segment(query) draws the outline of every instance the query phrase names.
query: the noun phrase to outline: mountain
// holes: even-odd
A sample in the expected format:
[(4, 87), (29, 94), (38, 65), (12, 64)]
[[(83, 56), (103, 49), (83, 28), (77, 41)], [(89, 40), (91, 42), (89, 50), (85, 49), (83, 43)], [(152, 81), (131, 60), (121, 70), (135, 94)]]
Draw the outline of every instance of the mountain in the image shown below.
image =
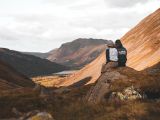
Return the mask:
[(49, 53), (45, 53), (35, 52), (21, 52), (24, 54), (32, 55), (38, 57), (43, 58), (41, 59), (46, 59), (48, 57)]
[(129, 66), (137, 70), (142, 70), (151, 66), (152, 66), (160, 61), (160, 9), (159, 9), (144, 19), (136, 26), (127, 33), (122, 39), (123, 44), (124, 44), (128, 51), (128, 66)]
[(97, 39), (90, 39), (81, 38), (74, 40), (74, 41), (63, 44), (62, 45), (60, 48), (54, 50), (49, 52), (49, 55), (47, 59), (51, 61), (65, 65), (73, 68), (82, 67), (89, 63), (99, 56), (104, 50), (105, 48), (105, 43), (106, 45), (108, 41), (107, 40)]
[(34, 76), (38, 76), (50, 74), (57, 72), (58, 72), (68, 69), (68, 68), (62, 65), (56, 64), (58, 63), (50, 62), (50, 61), (45, 59), (41, 59), (41, 58), (30, 55), (28, 55), (15, 51), (3, 48), (0, 48), (0, 59), (8, 63), (12, 66), (19, 72), (20, 72), (25, 75), (30, 77)]
[(33, 87), (34, 85), (34, 84), (30, 79), (18, 72), (12, 67), (6, 63), (1, 60), (0, 61), (0, 90), (6, 90), (15, 88), (24, 87)]

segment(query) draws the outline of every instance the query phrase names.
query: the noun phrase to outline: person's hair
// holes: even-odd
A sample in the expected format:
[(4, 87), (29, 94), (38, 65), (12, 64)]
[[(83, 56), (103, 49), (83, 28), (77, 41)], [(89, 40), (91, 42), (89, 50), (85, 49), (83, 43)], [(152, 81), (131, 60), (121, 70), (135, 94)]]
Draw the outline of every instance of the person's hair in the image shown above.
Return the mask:
[(108, 40), (107, 46), (112, 48), (116, 47), (115, 46), (114, 42), (110, 40), (109, 42)]
[(122, 43), (121, 43), (120, 39), (117, 39), (115, 42), (116, 47), (119, 48), (123, 47)]

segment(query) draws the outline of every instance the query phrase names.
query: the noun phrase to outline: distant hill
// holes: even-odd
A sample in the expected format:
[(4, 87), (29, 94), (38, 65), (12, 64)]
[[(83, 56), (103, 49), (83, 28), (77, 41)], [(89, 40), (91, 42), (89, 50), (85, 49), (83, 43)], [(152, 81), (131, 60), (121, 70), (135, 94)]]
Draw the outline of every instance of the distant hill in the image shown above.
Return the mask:
[(80, 38), (70, 42), (69, 42), (62, 44), (60, 48), (54, 49), (46, 53), (27, 52), (23, 52), (26, 54), (33, 55), (41, 58), (50, 60), (50, 61), (58, 63), (63, 65), (68, 66), (73, 69), (78, 69), (83, 67), (94, 60), (95, 59), (104, 51), (106, 47), (105, 44), (109, 43), (108, 42), (108, 40), (99, 39), (95, 39), (89, 38), (91, 39), (84, 38)]
[(19, 72), (20, 72), (25, 75), (30, 77), (34, 76), (38, 76), (50, 74), (57, 72), (58, 72), (68, 69), (68, 68), (62, 65), (60, 65), (45, 59), (41, 59), (41, 58), (30, 55), (28, 55), (15, 51), (3, 48), (0, 48), (0, 59), (8, 63), (12, 66)]
[(31, 55), (42, 58), (42, 59), (46, 59), (49, 55), (49, 53), (45, 53), (35, 52), (21, 52), (25, 54)]
[(62, 44), (60, 48), (54, 50), (49, 52), (49, 56), (46, 58), (49, 60), (58, 63), (68, 66), (73, 67), (71, 68), (78, 67), (82, 67), (89, 63), (99, 56), (105, 49), (106, 48), (105, 43), (106, 45), (108, 41), (107, 40), (97, 39), (92, 39), (81, 38), (74, 40), (74, 41), (63, 44)]
[(6, 90), (22, 87), (33, 87), (34, 85), (34, 84), (30, 79), (18, 72), (12, 67), (6, 63), (0, 60), (0, 90)]
[(123, 44), (124, 44), (128, 51), (128, 66), (133, 68), (137, 70), (142, 70), (156, 64), (160, 61), (160, 9), (159, 9), (144, 19), (136, 26), (127, 33), (122, 39)]

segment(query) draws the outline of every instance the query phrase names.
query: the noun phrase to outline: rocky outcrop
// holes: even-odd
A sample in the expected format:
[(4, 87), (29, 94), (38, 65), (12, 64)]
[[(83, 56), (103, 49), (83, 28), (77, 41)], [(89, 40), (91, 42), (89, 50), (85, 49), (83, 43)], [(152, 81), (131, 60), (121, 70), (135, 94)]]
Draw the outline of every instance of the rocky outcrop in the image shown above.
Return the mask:
[[(132, 100), (141, 99), (145, 97), (144, 93), (146, 92), (140, 90), (144, 85), (142, 81), (148, 81), (152, 79), (153, 78), (149, 78), (145, 73), (144, 75), (143, 72), (139, 72), (131, 68), (127, 67), (117, 67), (106, 64), (102, 67), (101, 74), (94, 86), (91, 88), (87, 94), (85, 99), (90, 103), (96, 103), (105, 102), (110, 99), (114, 101), (116, 99), (124, 101), (125, 100)], [(148, 78), (146, 78), (147, 76)]]
[(108, 65), (104, 65), (102, 68), (102, 73), (98, 80), (97, 81), (96, 85), (93, 87), (91, 89), (88, 93), (86, 97), (87, 101), (91, 102), (92, 103), (98, 103), (104, 101), (104, 97), (107, 92), (109, 92), (110, 87), (112, 82), (116, 81), (117, 80), (124, 79), (127, 77), (121, 74), (116, 70), (118, 68), (108, 68)]
[(112, 92), (111, 97), (110, 95), (110, 100), (114, 101), (115, 100), (125, 101), (128, 100), (133, 100), (145, 98), (145, 97), (144, 93), (143, 95), (140, 94), (140, 90), (135, 89), (134, 86), (129, 87), (125, 88), (122, 92)]

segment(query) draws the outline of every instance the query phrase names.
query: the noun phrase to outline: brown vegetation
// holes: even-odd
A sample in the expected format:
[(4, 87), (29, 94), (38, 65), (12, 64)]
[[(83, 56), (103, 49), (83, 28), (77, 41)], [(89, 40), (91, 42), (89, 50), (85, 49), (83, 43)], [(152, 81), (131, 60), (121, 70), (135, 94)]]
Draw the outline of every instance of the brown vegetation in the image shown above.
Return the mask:
[(41, 98), (37, 93), (33, 91), (28, 89), (23, 92), (19, 93), (15, 91), (4, 95), (5, 96), (0, 96), (0, 119), (4, 118), (8, 118), (15, 117), (17, 116), (12, 112), (13, 107), (14, 108), (23, 113), (26, 113), (30, 111), (35, 110), (46, 111), (52, 114), (53, 117), (57, 120), (86, 120), (90, 119), (97, 120), (159, 120), (160, 106), (160, 102), (155, 100), (139, 100), (130, 102), (120, 103), (115, 104), (114, 102), (108, 102), (101, 104), (95, 104), (97, 105), (90, 104), (84, 101), (84, 97), (89, 90), (91, 86), (92, 85), (89, 85), (78, 88), (70, 88), (70, 91), (66, 92), (59, 93), (55, 93), (53, 92), (49, 97), (45, 98)]
[(33, 87), (34, 85), (34, 84), (30, 79), (18, 72), (16, 70), (6, 63), (0, 60), (0, 90), (6, 90), (19, 87)]

